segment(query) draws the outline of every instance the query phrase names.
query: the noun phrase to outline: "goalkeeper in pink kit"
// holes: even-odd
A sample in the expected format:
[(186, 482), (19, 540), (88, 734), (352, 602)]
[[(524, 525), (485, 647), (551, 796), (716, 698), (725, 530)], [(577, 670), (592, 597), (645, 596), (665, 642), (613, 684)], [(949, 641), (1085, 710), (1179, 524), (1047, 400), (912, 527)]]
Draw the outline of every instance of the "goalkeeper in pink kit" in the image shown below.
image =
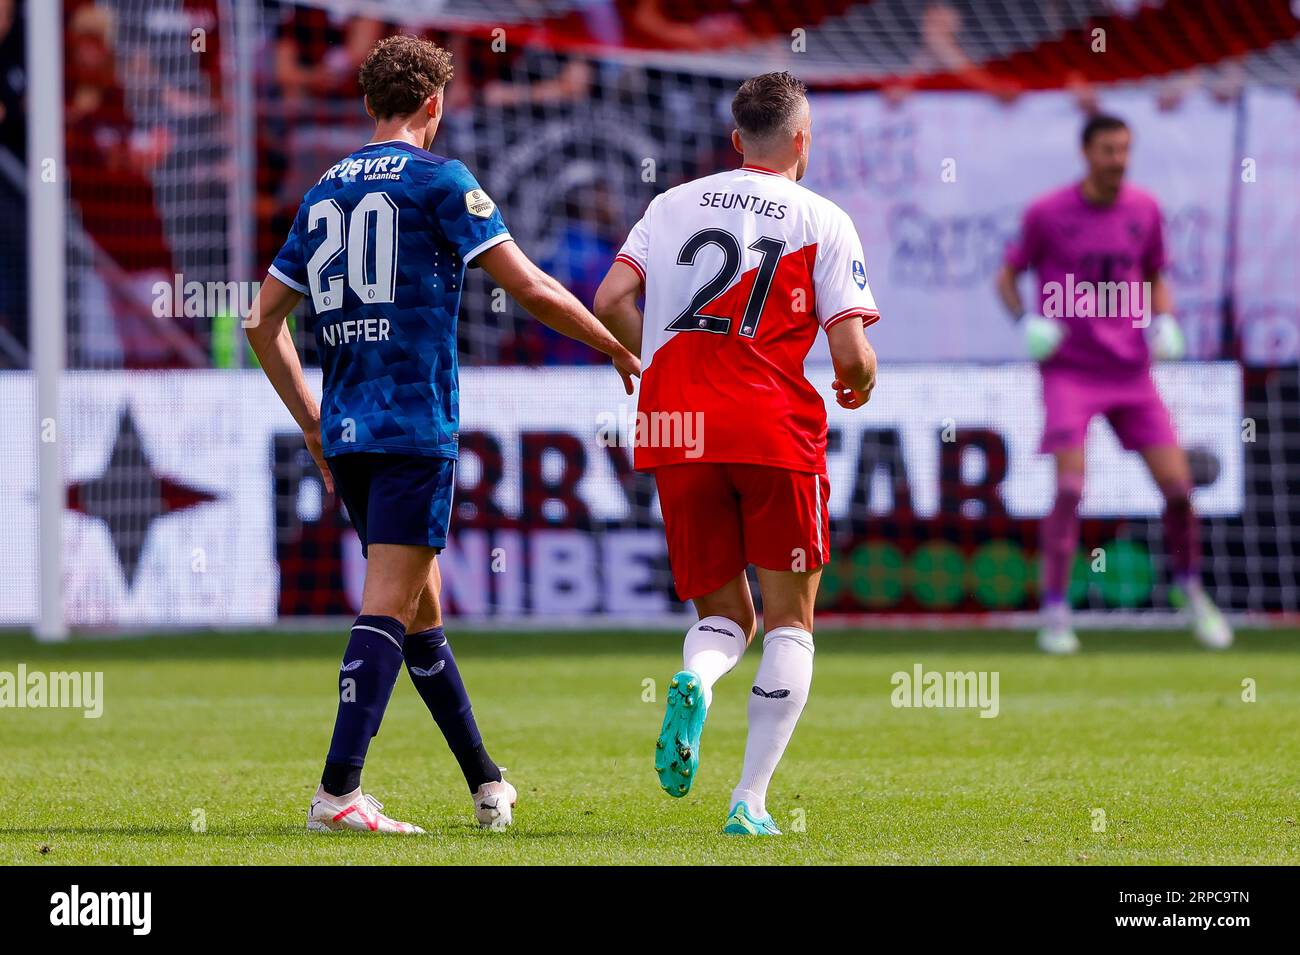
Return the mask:
[[(1168, 412), (1152, 380), (1150, 361), (1183, 357), (1183, 337), (1172, 313), (1172, 295), (1161, 274), (1165, 261), (1160, 211), (1154, 198), (1124, 182), (1131, 136), (1126, 124), (1111, 116), (1095, 116), (1087, 122), (1082, 136), (1086, 178), (1040, 198), (1025, 211), (1020, 237), (1009, 249), (997, 281), (999, 295), (1011, 314), (1021, 320), (1029, 353), (1041, 366), (1045, 420), (1040, 451), (1055, 456), (1056, 492), (1052, 508), (1040, 525), (1042, 619), (1038, 646), (1048, 653), (1074, 653), (1079, 645), (1070, 622), (1067, 589), (1079, 535), (1078, 508), (1083, 489), (1086, 432), (1093, 417), (1103, 415), (1125, 449), (1141, 454), (1165, 501), (1163, 520), (1166, 555), (1197, 639), (1208, 648), (1225, 648), (1233, 642), (1231, 628), (1200, 585), (1198, 522), (1191, 503), (1192, 481), (1187, 456), (1179, 445)], [(1017, 276), (1027, 269), (1035, 273), (1039, 293), (1038, 312), (1026, 311), (1017, 288)]]

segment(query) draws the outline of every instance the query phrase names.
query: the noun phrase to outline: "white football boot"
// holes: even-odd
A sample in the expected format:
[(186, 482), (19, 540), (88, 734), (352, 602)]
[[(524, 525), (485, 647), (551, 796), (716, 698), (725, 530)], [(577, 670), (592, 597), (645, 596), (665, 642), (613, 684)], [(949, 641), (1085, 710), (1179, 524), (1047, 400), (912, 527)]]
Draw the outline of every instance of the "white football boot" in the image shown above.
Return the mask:
[(1042, 627), (1037, 633), (1037, 645), (1042, 652), (1053, 655), (1068, 655), (1077, 653), (1080, 648), (1080, 643), (1073, 629), (1067, 625), (1063, 626), (1056, 625)]
[(509, 782), (502, 780), (483, 783), (473, 795), (476, 818), (481, 828), (495, 830), (504, 830), (512, 825), (513, 817), (512, 811), (517, 802), (517, 792)]
[(1231, 626), (1218, 608), (1199, 586), (1186, 588), (1186, 603), (1195, 639), (1205, 648), (1215, 650), (1227, 649), (1233, 644), (1234, 636)]
[(1044, 606), (1041, 614), (1042, 624), (1037, 636), (1037, 645), (1041, 651), (1053, 655), (1070, 655), (1078, 652), (1080, 644), (1071, 625), (1069, 607), (1065, 602), (1055, 602)]
[(353, 831), (404, 834), (424, 834), (424, 830), (412, 824), (395, 820), (382, 814), (382, 804), (371, 796), (364, 794), (360, 788), (345, 796), (335, 797), (318, 788), (309, 809), (306, 827), (309, 832), (328, 832)]

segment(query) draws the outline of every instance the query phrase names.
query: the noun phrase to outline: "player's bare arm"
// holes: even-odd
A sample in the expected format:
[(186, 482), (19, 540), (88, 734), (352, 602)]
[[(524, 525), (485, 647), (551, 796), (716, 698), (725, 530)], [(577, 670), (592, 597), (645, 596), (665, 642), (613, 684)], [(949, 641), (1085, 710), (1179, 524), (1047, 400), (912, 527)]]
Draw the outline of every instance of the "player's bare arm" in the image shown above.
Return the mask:
[(1019, 321), (1024, 314), (1024, 308), (1017, 284), (1019, 272), (1010, 265), (1004, 264), (998, 271), (995, 283), (996, 290), (1000, 300), (1013, 319)]
[(861, 317), (854, 317), (837, 322), (826, 331), (836, 377), (833, 383), (837, 403), (842, 407), (850, 409), (861, 407), (868, 402), (876, 382), (877, 362), (875, 353), (867, 339)]
[(302, 430), (307, 447), (320, 471), (327, 490), (333, 491), (332, 475), (325, 464), (320, 427), (320, 408), (307, 385), (286, 319), (304, 296), (269, 274), (263, 282), (249, 314), (255, 319), (245, 332), (264, 372), (284, 404)]
[(1147, 275), (1147, 281), (1151, 284), (1152, 310), (1156, 315), (1172, 315), (1174, 311), (1174, 302), (1171, 284), (1166, 280), (1161, 272), (1157, 271)]
[(481, 254), (477, 261), (499, 286), (504, 289), (530, 313), (545, 325), (567, 336), (590, 346), (610, 357), (616, 369), (622, 377), (627, 395), (634, 392), (633, 377), (639, 377), (641, 370), (638, 357), (622, 344), (561, 284), (534, 264), (513, 241), (505, 241)]
[(593, 311), (608, 330), (631, 352), (639, 358), (641, 349), (643, 316), (637, 304), (642, 286), (640, 275), (630, 266), (623, 262), (616, 260), (596, 291)]

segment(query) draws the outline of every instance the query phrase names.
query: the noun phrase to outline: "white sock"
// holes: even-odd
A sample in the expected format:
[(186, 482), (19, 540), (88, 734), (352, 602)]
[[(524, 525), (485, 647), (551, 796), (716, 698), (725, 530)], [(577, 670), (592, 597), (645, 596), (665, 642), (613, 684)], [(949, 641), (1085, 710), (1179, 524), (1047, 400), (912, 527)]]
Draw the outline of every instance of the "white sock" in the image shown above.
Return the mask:
[(699, 674), (706, 706), (711, 705), (712, 687), (716, 681), (736, 666), (746, 647), (745, 633), (738, 624), (728, 618), (716, 615), (703, 618), (691, 627), (685, 638), (683, 653), (683, 668)]
[(1069, 603), (1063, 600), (1048, 604), (1043, 608), (1042, 615), (1043, 623), (1046, 628), (1052, 630), (1063, 630), (1069, 628), (1071, 620)]
[(762, 658), (748, 704), (749, 727), (741, 780), (732, 795), (731, 804), (744, 800), (754, 816), (766, 816), (765, 797), (773, 773), (784, 752), (807, 699), (811, 681), (814, 649), (812, 636), (808, 631), (794, 627), (781, 627), (768, 632), (764, 637)]

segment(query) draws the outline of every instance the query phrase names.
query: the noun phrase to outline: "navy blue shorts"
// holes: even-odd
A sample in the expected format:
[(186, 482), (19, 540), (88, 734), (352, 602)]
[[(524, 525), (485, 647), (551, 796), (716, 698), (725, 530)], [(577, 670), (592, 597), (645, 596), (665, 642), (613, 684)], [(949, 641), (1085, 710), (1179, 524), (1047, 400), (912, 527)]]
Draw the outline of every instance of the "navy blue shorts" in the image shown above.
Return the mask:
[(427, 546), (441, 549), (445, 547), (449, 527), (454, 489), (455, 459), (384, 453), (353, 452), (330, 457), (327, 462), (334, 479), (336, 493), (341, 497), (366, 554), (369, 544), (390, 544)]

